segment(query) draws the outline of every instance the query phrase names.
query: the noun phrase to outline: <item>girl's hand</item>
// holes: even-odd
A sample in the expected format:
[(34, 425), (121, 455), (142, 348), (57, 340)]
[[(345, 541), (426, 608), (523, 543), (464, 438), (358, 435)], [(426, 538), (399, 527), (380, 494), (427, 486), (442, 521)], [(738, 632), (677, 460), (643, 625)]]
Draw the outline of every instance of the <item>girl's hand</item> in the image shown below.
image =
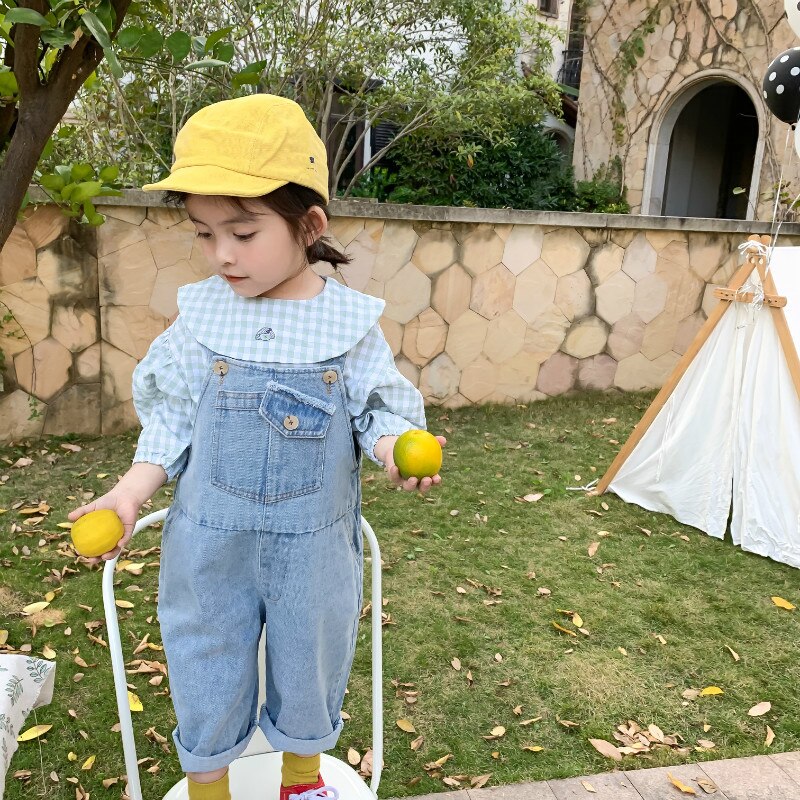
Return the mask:
[[(413, 491), (418, 490), (424, 494), (434, 485), (439, 485), (442, 480), (440, 474), (420, 479), (413, 477), (406, 479), (402, 477), (398, 468), (394, 463), (393, 456), (393, 447), (399, 436), (384, 436), (379, 438), (374, 448), (375, 455), (385, 464), (384, 469), (387, 473), (390, 480), (394, 485), (402, 487), (404, 491)], [(436, 435), (436, 439), (443, 448), (446, 443), (446, 437)]]
[(116, 487), (111, 491), (88, 504), (71, 511), (68, 515), (68, 519), (73, 522), (89, 512), (101, 509), (110, 509), (116, 512), (124, 525), (124, 534), (115, 548), (99, 557), (84, 559), (91, 564), (95, 564), (112, 559), (118, 555), (130, 539), (142, 504), (138, 497)]

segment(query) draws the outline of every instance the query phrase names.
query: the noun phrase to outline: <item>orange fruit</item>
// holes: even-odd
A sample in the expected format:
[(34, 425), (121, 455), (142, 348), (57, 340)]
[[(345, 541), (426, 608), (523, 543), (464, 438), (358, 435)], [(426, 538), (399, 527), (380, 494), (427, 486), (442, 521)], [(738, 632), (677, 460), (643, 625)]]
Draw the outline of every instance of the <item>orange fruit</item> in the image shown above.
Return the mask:
[(100, 509), (88, 513), (79, 518), (72, 526), (71, 533), (74, 548), (81, 555), (88, 558), (97, 557), (114, 549), (124, 533), (124, 525), (116, 512), (110, 509)]
[(438, 473), (442, 463), (442, 449), (436, 437), (424, 430), (411, 430), (402, 434), (395, 443), (393, 450), (394, 461), (403, 478), (416, 477), (420, 479), (424, 477), (432, 477)]

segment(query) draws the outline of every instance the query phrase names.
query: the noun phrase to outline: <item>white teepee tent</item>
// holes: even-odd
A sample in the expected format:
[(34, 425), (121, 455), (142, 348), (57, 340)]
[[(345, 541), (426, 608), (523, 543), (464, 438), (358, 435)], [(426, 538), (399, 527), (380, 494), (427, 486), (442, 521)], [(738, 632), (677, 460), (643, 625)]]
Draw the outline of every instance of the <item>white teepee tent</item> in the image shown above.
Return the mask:
[(726, 288), (714, 292), (720, 301), (597, 487), (598, 494), (610, 490), (628, 502), (668, 514), (717, 538), (723, 538), (730, 516), (732, 540), (742, 548), (800, 568), (800, 362), (794, 342), (800, 343), (800, 247), (768, 248), (769, 238), (754, 236), (744, 263)]

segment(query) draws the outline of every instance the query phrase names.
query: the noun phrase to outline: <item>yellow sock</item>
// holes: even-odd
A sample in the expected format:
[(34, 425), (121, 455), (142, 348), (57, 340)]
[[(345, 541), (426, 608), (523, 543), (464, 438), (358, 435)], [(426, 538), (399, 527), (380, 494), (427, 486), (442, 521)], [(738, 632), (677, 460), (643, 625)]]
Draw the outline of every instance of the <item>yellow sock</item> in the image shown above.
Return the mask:
[(285, 787), (299, 785), (316, 784), (320, 769), (320, 754), (313, 756), (305, 757), (284, 751), (282, 763), (282, 775), (281, 784)]
[(217, 780), (210, 783), (198, 783), (187, 777), (188, 783), (188, 792), (190, 800), (231, 800), (229, 788), (229, 775), (227, 771), (222, 777)]

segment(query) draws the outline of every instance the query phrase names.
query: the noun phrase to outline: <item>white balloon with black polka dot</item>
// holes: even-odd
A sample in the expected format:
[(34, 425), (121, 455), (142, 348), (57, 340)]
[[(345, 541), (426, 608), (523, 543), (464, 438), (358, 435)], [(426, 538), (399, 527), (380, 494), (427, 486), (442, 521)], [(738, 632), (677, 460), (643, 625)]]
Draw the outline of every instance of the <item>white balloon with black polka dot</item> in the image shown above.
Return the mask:
[(789, 24), (796, 35), (800, 36), (800, 2), (797, 0), (784, 0), (784, 5)]
[(800, 116), (800, 46), (786, 51), (778, 56), (768, 67), (762, 86), (764, 100), (772, 113), (781, 121), (792, 124), (797, 123)]

